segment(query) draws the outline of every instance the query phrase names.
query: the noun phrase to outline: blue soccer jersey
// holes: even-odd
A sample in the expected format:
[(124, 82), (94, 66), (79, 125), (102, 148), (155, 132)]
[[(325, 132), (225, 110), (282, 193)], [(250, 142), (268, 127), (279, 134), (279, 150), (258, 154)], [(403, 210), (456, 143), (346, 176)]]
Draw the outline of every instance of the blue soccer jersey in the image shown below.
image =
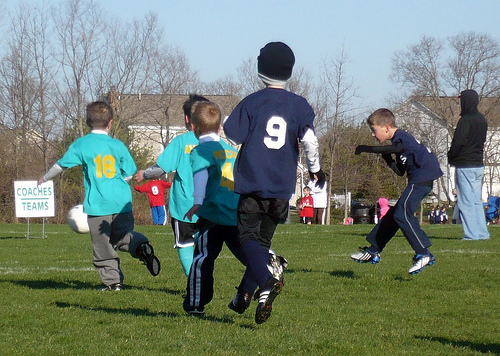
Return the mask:
[(416, 184), (434, 180), (442, 176), (443, 174), (436, 156), (424, 145), (404, 130), (398, 129), (391, 140), (393, 145), (402, 144), (404, 148), (403, 152), (399, 154), (396, 154), (396, 161), (397, 163), (405, 166), (406, 174), (407, 172), (408, 183)]
[(186, 212), (193, 206), (193, 174), (190, 162), (190, 154), (193, 148), (198, 145), (198, 140), (193, 132), (188, 132), (174, 138), (165, 148), (165, 149), (160, 155), (157, 160), (157, 165), (167, 173), (176, 171), (170, 193), (169, 204), (169, 208), (171, 216), (176, 219), (183, 222), (194, 223), (199, 218), (195, 215), (191, 221), (185, 217)]
[(235, 191), (240, 194), (255, 194), (262, 198), (275, 198), (288, 199), (295, 192), (296, 174), (299, 150), (298, 139), (302, 139), (308, 130), (314, 131), (313, 123), (315, 115), (312, 108), (303, 97), (297, 95), (282, 89), (272, 88), (266, 88), (250, 95), (241, 101), (233, 111), (224, 124), (224, 130), (227, 137), (241, 146), (237, 159), (234, 173), (235, 177)]
[(74, 141), (63, 156), (57, 163), (60, 167), (67, 168), (82, 165), (83, 169), (85, 191), (84, 210), (88, 215), (101, 216), (132, 211), (132, 196), (129, 184), (123, 179), (133, 175), (136, 171), (136, 166), (127, 148), (124, 143), (103, 133), (93, 132)]
[(191, 164), (194, 173), (204, 169), (208, 170), (208, 179), (203, 203), (197, 211), (197, 215), (218, 225), (237, 226), (237, 208), (239, 197), (234, 191), (233, 167), (237, 156), (237, 151), (220, 139), (219, 141), (208, 141), (201, 143), (192, 150), (191, 157)]

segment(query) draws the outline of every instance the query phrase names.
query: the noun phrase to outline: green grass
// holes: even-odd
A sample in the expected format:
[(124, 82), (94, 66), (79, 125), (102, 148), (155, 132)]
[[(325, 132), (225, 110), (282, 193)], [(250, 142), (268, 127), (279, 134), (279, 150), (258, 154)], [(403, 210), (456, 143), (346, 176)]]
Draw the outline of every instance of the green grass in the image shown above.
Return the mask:
[[(318, 355), (500, 355), (500, 226), (489, 226), (493, 237), (487, 241), (461, 241), (461, 226), (444, 225), (424, 227), (434, 242), (431, 250), (438, 260), (435, 265), (414, 276), (407, 275), (413, 254), (403, 235), (397, 235), (383, 253), (381, 263), (377, 265), (358, 264), (350, 260), (350, 254), (366, 244), (364, 238), (373, 225), (332, 226), (280, 225), (273, 240), (273, 248), (289, 260), (284, 291), (275, 302), (271, 318), (261, 326), (254, 323), (255, 301), (245, 314), (239, 315), (226, 308), (245, 269), (225, 248), (216, 264), (215, 298), (206, 308), (206, 315), (200, 318), (187, 315), (182, 308), (185, 279), (175, 251), (170, 227), (136, 226), (149, 237), (162, 263), (162, 273), (154, 279), (139, 261), (121, 252), (122, 268), (125, 275), (125, 289), (121, 292), (98, 292), (99, 279), (91, 263), (91, 246), (88, 235), (77, 235), (63, 225), (46, 225), (47, 239), (25, 239), (26, 225), (0, 224), (0, 355), (243, 355), (277, 355), (281, 354)], [(41, 230), (40, 225), (32, 225), (32, 230)]]

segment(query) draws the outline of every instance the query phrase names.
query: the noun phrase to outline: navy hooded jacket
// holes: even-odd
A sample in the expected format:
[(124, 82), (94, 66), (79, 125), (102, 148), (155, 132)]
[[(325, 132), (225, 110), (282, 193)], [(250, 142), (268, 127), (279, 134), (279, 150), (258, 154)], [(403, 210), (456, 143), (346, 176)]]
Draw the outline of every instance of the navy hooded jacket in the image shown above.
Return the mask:
[(472, 90), (466, 90), (461, 92), (460, 100), (461, 104), (461, 117), (457, 125), (448, 155), (448, 162), (452, 165), (458, 168), (473, 167), (483, 167), (483, 162), (484, 145), (486, 140), (486, 135), (488, 126), (485, 117), (479, 112), (477, 108), (479, 101), (479, 97), (476, 91)]

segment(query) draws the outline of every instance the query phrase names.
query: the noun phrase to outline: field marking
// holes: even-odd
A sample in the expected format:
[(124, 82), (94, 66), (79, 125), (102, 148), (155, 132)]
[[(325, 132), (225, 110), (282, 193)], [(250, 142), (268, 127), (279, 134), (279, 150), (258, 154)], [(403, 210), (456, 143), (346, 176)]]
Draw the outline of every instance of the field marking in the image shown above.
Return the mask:
[(45, 274), (51, 273), (55, 271), (56, 272), (82, 272), (95, 271), (95, 267), (88, 267), (76, 268), (72, 267), (68, 268), (56, 267), (43, 267), (45, 268), (37, 267), (10, 267), (12, 266), (6, 267), (0, 266), (0, 275), (24, 274), (30, 273)]

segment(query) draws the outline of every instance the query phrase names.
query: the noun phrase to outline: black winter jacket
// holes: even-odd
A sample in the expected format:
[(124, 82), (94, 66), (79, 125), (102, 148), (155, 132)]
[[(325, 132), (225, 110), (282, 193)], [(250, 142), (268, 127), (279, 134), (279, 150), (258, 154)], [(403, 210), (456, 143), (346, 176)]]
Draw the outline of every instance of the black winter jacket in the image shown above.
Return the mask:
[(479, 95), (473, 90), (466, 90), (461, 93), (460, 99), (461, 103), (461, 117), (457, 125), (448, 155), (448, 162), (458, 168), (473, 167), (483, 167), (483, 162), (484, 144), (486, 140), (487, 127), (487, 122), (484, 116), (479, 112), (477, 108), (479, 101)]

